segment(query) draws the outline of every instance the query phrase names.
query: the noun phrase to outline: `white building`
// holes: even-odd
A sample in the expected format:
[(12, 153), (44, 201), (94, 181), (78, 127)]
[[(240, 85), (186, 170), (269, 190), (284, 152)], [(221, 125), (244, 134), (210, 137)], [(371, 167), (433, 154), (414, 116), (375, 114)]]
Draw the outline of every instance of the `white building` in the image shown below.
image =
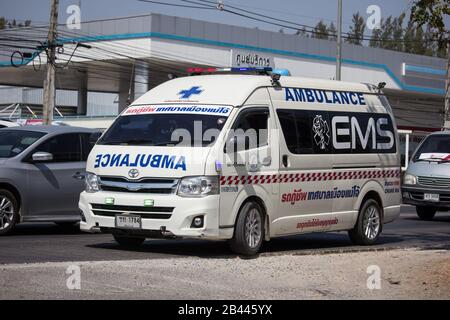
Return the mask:
[[(69, 30), (62, 26), (59, 30), (59, 40), (65, 51), (58, 54), (57, 87), (62, 90), (57, 93), (56, 103), (62, 113), (92, 116), (113, 115), (126, 106), (128, 101), (139, 96), (154, 86), (165, 81), (171, 76), (185, 76), (189, 67), (268, 66), (287, 69), (295, 76), (329, 79), (334, 79), (336, 43), (332, 41), (307, 38), (299, 36), (156, 14), (104, 20), (83, 23), (80, 30)], [(405, 157), (412, 151), (424, 135), (431, 131), (439, 130), (444, 126), (443, 115), (446, 60), (442, 59), (352, 45), (343, 43), (342, 80), (375, 84), (386, 82), (385, 91), (394, 110), (401, 133)], [(45, 73), (46, 58), (44, 52), (28, 50), (32, 57), (22, 59), (16, 54), (13, 59), (18, 67), (12, 67), (9, 58), (0, 62), (0, 84), (30, 87), (26, 89), (0, 89), (0, 105), (6, 106), (16, 103), (32, 106), (38, 115), (42, 99), (41, 89)], [(30, 29), (36, 39), (46, 39), (47, 29)], [(87, 44), (91, 48), (79, 47), (73, 52), (77, 42)], [(0, 34), (13, 34), (15, 30), (3, 30)], [(3, 52), (2, 56), (7, 56), (13, 52)]]

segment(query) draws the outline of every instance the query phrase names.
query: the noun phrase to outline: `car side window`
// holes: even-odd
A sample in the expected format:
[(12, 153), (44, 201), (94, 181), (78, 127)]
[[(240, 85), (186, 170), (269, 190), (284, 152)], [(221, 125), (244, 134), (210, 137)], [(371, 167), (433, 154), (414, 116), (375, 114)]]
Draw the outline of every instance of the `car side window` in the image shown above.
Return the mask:
[(251, 109), (243, 110), (232, 127), (237, 137), (242, 139), (243, 138), (247, 140), (254, 140), (252, 141), (245, 141), (245, 150), (262, 147), (268, 145), (268, 128), (269, 110), (265, 108), (257, 108)]
[(95, 144), (101, 134), (101, 132), (96, 132), (92, 133), (83, 133), (81, 134), (82, 142), (82, 161), (87, 161), (88, 156)]
[(44, 142), (35, 149), (33, 153), (38, 152), (47, 152), (53, 154), (53, 160), (50, 162), (75, 162), (82, 161), (81, 140), (80, 134), (76, 133), (71, 133), (69, 134), (64, 134), (53, 137), (48, 140)]

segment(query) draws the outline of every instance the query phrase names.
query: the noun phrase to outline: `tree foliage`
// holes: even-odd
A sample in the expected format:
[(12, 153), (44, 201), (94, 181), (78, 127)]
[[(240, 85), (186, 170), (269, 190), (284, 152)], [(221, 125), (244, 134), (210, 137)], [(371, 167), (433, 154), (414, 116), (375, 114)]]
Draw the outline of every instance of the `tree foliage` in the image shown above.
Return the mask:
[(440, 51), (448, 45), (449, 37), (449, 31), (445, 28), (444, 16), (450, 15), (450, 3), (446, 0), (415, 0), (412, 5), (410, 17), (410, 21), (421, 27), (427, 25), (429, 31), (428, 36), (432, 36), (437, 40), (438, 46), (437, 50)]
[(373, 30), (369, 42), (370, 47), (399, 51), (415, 54), (442, 57), (446, 57), (445, 42), (443, 47), (436, 41), (438, 37), (435, 28), (425, 22), (420, 24), (411, 18), (405, 26), (406, 14), (402, 13), (399, 17), (390, 16), (381, 20), (380, 27), (381, 28)]
[(331, 40), (336, 40), (337, 38), (337, 31), (336, 27), (332, 21), (330, 25), (328, 28), (328, 32)]
[(324, 39), (329, 40), (328, 27), (326, 23), (325, 24), (322, 20), (318, 22), (313, 31), (312, 36), (314, 38), (320, 39)]
[(31, 20), (27, 20), (23, 22), (25, 23), (17, 23), (16, 19), (14, 19), (10, 21), (8, 20), (4, 17), (0, 17), (0, 30), (10, 28), (16, 28), (27, 27), (31, 26)]
[(355, 13), (357, 14), (353, 14), (352, 21), (353, 24), (350, 27), (350, 28), (346, 42), (351, 43), (349, 44), (361, 45), (363, 44), (365, 28), (365, 19), (361, 16), (359, 12)]
[[(413, 5), (410, 17), (404, 12), (397, 16), (388, 16), (382, 19), (379, 28), (372, 30), (370, 34), (365, 35), (366, 29), (365, 18), (358, 12), (352, 15), (352, 23), (347, 33), (343, 32), (343, 38), (347, 43), (357, 45), (363, 45), (371, 47), (405, 52), (414, 54), (434, 56), (445, 58), (447, 54), (445, 36), (448, 32), (445, 28), (443, 15), (449, 15), (450, 7), (448, 0), (416, 0)], [(312, 30), (308, 30), (304, 27), (297, 30), (296, 35), (307, 37), (336, 41), (337, 37), (337, 30), (335, 24), (332, 22), (328, 25), (321, 19)]]

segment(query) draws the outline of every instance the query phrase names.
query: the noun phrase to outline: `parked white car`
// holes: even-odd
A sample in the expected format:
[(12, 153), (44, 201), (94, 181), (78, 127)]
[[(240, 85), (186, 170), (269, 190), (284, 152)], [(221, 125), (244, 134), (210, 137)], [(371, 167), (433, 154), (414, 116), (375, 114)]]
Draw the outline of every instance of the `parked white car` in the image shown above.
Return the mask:
[(0, 119), (0, 130), (1, 128), (12, 127), (16, 127), (20, 126), (20, 124), (16, 122), (12, 121), (8, 119)]

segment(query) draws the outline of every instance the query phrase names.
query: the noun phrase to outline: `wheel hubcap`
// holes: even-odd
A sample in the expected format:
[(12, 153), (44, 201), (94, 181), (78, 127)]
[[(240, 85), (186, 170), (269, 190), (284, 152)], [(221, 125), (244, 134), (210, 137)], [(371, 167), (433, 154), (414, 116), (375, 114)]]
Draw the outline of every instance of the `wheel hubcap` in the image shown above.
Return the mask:
[(262, 227), (262, 223), (260, 215), (258, 210), (254, 208), (248, 214), (246, 219), (245, 228), (245, 238), (249, 247), (253, 248), (257, 247), (260, 241), (261, 237)]
[(8, 198), (1, 196), (0, 197), (0, 230), (2, 230), (8, 228), (12, 223), (14, 212), (13, 204), (12, 203)]
[(379, 232), (380, 226), (380, 214), (378, 209), (374, 206), (369, 206), (366, 211), (365, 214), (364, 225), (363, 223), (365, 237), (366, 236), (369, 240), (372, 240), (376, 238)]

